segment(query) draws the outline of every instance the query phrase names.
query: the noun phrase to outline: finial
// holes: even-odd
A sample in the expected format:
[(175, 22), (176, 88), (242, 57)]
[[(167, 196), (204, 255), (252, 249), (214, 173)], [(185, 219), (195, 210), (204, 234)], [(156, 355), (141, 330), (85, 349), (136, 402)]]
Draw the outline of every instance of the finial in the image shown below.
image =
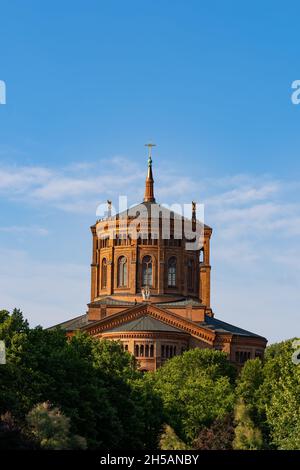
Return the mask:
[(108, 210), (108, 217), (112, 217), (111, 216), (112, 201), (111, 200), (107, 200)]

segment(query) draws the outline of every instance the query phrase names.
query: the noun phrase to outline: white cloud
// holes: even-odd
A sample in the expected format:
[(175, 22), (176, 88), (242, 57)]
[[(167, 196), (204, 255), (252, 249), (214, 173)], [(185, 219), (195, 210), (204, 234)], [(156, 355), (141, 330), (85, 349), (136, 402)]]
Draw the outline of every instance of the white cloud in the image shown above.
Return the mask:
[(0, 168), (0, 191), (4, 193), (17, 193), (15, 194), (23, 193), (29, 191), (33, 188), (44, 184), (53, 176), (53, 172), (47, 168), (39, 167), (6, 167)]

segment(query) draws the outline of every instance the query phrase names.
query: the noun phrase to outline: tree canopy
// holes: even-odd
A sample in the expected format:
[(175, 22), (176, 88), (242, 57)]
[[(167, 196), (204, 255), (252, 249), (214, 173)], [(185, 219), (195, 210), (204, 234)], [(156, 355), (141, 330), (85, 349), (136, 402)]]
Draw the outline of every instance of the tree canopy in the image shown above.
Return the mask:
[(30, 328), (20, 311), (16, 309), (11, 313), (5, 310), (0, 311), (0, 340), (5, 340), (7, 363), (0, 366), (0, 448), (81, 448), (114, 450), (121, 449), (231, 449), (300, 449), (300, 367), (295, 360), (295, 343), (290, 340), (268, 347), (263, 361), (257, 358), (246, 362), (239, 374), (224, 352), (207, 349), (193, 349), (171, 359), (155, 372), (142, 374), (138, 369), (135, 359), (117, 342), (96, 339), (84, 333), (78, 333), (68, 339), (61, 329), (46, 330), (41, 327)]

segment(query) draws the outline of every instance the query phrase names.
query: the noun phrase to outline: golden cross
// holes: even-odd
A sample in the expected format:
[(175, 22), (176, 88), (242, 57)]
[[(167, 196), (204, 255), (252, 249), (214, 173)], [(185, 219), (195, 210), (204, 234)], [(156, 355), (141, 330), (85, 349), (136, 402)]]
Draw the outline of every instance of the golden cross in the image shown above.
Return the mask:
[(152, 147), (156, 146), (156, 144), (152, 143), (148, 143), (144, 145), (148, 147), (148, 163), (151, 164), (152, 162)]

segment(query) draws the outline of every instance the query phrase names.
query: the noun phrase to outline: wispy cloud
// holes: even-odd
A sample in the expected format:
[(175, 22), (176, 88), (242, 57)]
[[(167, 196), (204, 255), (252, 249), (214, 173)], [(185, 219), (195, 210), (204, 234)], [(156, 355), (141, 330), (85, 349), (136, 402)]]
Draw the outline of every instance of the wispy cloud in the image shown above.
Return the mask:
[(6, 167), (0, 168), (0, 191), (5, 194), (23, 194), (31, 190), (35, 187), (40, 186), (46, 183), (53, 176), (53, 172), (47, 168), (39, 167), (22, 167), (14, 166), (12, 167)]
[(89, 289), (88, 283), (89, 271), (88, 263), (84, 265), (74, 263), (52, 262), (43, 262), (38, 259), (38, 254), (32, 255), (23, 250), (0, 249), (0, 288), (1, 308), (10, 310), (16, 307), (22, 309), (26, 317), (30, 319), (32, 325), (41, 324), (45, 326), (49, 326), (84, 313), (88, 299)]
[(136, 196), (136, 188), (141, 185), (145, 175), (133, 164), (123, 157), (116, 157), (108, 161), (104, 160), (90, 163), (84, 162), (64, 167), (54, 169), (43, 167), (0, 167), (0, 194), (10, 200), (18, 200), (22, 198), (23, 203), (48, 204), (65, 211), (77, 212), (93, 207), (93, 213), (98, 203), (106, 200), (107, 195), (116, 194), (116, 188), (121, 189), (122, 193), (132, 197)]
[(20, 234), (31, 235), (46, 236), (49, 234), (49, 230), (45, 228), (41, 227), (31, 226), (23, 226), (16, 225), (12, 226), (0, 226), (0, 233)]

